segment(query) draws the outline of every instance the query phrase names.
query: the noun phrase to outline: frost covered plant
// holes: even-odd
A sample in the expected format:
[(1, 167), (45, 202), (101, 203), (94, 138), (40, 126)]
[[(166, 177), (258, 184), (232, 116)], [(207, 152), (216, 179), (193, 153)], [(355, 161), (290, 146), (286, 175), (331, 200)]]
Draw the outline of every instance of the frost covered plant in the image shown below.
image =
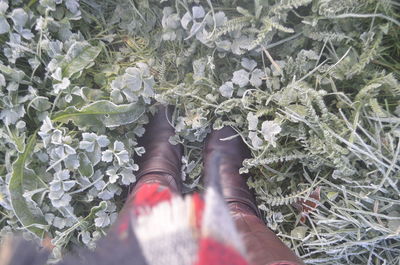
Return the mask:
[(274, 121), (266, 121), (262, 122), (261, 127), (261, 131), (257, 130), (259, 120), (258, 118), (254, 113), (250, 112), (247, 115), (248, 126), (249, 134), (249, 139), (251, 140), (252, 146), (256, 149), (260, 149), (264, 143), (262, 139), (258, 136), (260, 132), (266, 142), (274, 147), (276, 147), (276, 137), (281, 131), (281, 127)]
[(110, 96), (113, 102), (117, 103), (130, 102), (137, 102), (140, 96), (146, 103), (150, 103), (150, 98), (154, 95), (153, 88), (155, 84), (154, 77), (150, 73), (148, 65), (144, 63), (137, 63), (137, 67), (128, 67), (123, 75), (118, 77), (112, 81), (111, 85), (112, 91)]
[(276, 147), (276, 135), (280, 133), (281, 131), (281, 127), (273, 121), (264, 121), (262, 124), (261, 132), (265, 140), (273, 146)]
[(239, 87), (244, 87), (248, 85), (249, 84), (254, 87), (259, 88), (262, 84), (262, 80), (265, 75), (265, 73), (260, 69), (256, 68), (257, 66), (257, 62), (253, 60), (247, 58), (243, 58), (241, 62), (241, 66), (246, 69), (243, 69), (233, 72), (233, 76), (232, 81), (235, 84), (239, 85)]
[[(134, 123), (145, 113), (145, 105), (154, 94), (155, 81), (146, 63), (138, 62), (135, 67), (123, 67), (123, 86), (119, 87), (123, 101), (114, 103), (110, 83), (118, 76), (118, 72), (107, 73), (107, 80), (93, 76), (110, 64), (102, 53), (113, 37), (93, 36), (81, 27), (81, 2), (74, 0), (58, 1), (34, 1), (27, 3), (20, 1), (0, 1), (0, 27), (2, 55), (0, 65), (0, 116), (2, 123), (0, 130), (0, 170), (1, 214), (8, 216), (0, 220), (0, 226), (4, 231), (23, 227), (37, 237), (43, 237), (45, 232), (51, 237), (56, 247), (54, 254), (59, 256), (61, 247), (71, 244), (69, 237), (85, 233), (85, 243), (92, 244), (99, 234), (105, 234), (101, 230), (115, 220), (117, 209), (114, 200), (122, 191), (121, 187), (135, 182), (134, 172), (137, 168), (127, 151), (119, 149), (119, 143), (126, 142), (138, 153), (143, 152), (136, 145), (135, 134), (125, 137), (123, 133), (107, 129), (127, 125), (139, 132), (142, 125)], [(107, 201), (108, 208), (104, 211), (110, 216), (109, 223), (103, 221), (102, 226), (94, 226), (97, 211), (102, 210), (102, 200)], [(112, 159), (102, 160), (102, 153), (108, 150), (112, 151)], [(125, 52), (121, 47), (121, 58)]]
[(79, 148), (86, 151), (86, 153), (91, 162), (93, 166), (97, 165), (100, 162), (101, 158), (101, 149), (108, 146), (110, 142), (107, 136), (103, 135), (98, 135), (94, 133), (83, 133), (82, 135), (82, 139), (79, 144)]
[(229, 81), (227, 82), (226, 82), (221, 86), (219, 87), (219, 91), (223, 97), (230, 98), (233, 96), (234, 89), (233, 82)]
[(7, 2), (0, 2), (0, 34), (2, 34), (6, 33), (10, 30), (10, 26), (5, 16), (8, 8), (9, 6)]
[[(389, 232), (366, 216), (375, 215), (370, 196), (382, 198), (378, 205), (387, 205), (384, 201), (387, 196), (396, 201), (396, 207), (390, 209), (392, 213), (398, 205), (398, 189), (395, 184), (393, 173), (387, 173), (389, 169), (371, 150), (380, 150), (381, 140), (373, 140), (372, 135), (381, 135), (383, 127), (392, 132), (396, 131), (392, 118), (398, 118), (394, 108), (398, 103), (398, 80), (391, 74), (382, 69), (376, 70), (376, 61), (386, 26), (395, 27), (400, 23), (385, 15), (399, 13), (397, 8), (390, 4), (383, 8), (379, 2), (363, 2), (307, 1), (269, 1), (239, 2), (236, 10), (225, 11), (226, 22), (208, 31), (207, 18), (212, 17), (221, 6), (226, 7), (227, 3), (192, 4), (183, 9), (181, 23), (185, 30), (187, 40), (197, 39), (178, 56), (193, 56), (192, 68), (183, 72), (179, 84), (170, 86), (159, 98), (172, 104), (178, 104), (179, 111), (187, 114), (178, 118), (177, 131), (184, 140), (193, 141), (193, 133), (201, 135), (209, 124), (216, 129), (226, 125), (233, 126), (252, 150), (253, 157), (245, 161), (243, 171), (254, 175), (249, 184), (256, 189), (263, 209), (272, 216), (285, 216), (271, 226), (277, 230), (290, 242), (295, 237), (304, 252), (306, 261), (312, 264), (322, 264), (370, 262), (371, 248), (354, 242), (358, 240), (353, 232), (333, 233), (344, 224), (357, 230), (360, 224), (349, 221), (355, 216), (364, 220), (362, 227), (374, 228), (374, 234), (363, 233), (362, 237), (381, 246), (382, 253), (375, 255), (376, 260), (397, 262), (393, 243), (398, 241), (398, 232)], [(290, 211), (273, 206), (290, 205), (317, 185), (326, 190), (318, 211), (309, 216), (308, 227), (297, 226), (296, 216)], [(385, 156), (386, 162), (399, 160), (396, 154), (398, 138), (389, 132), (390, 143)], [(201, 127), (196, 125), (197, 132), (187, 133), (191, 129), (193, 113), (199, 113), (200, 108), (207, 117)], [(389, 105), (385, 104), (379, 93), (390, 95)], [(378, 173), (385, 177), (384, 181), (366, 174)], [(376, 9), (382, 19), (378, 24), (374, 17), (366, 14), (377, 14)], [(371, 188), (371, 181), (378, 182), (381, 189)], [(352, 191), (352, 203), (346, 199), (348, 190)], [(181, 9), (171, 5), (174, 14), (180, 14)], [(392, 238), (383, 242), (379, 239), (383, 234)], [(376, 91), (364, 100), (365, 91)], [(348, 212), (341, 211), (350, 205), (353, 209)], [(325, 248), (325, 239), (331, 243), (329, 249)], [(198, 174), (193, 170), (192, 178), (197, 180)], [(342, 241), (344, 235), (354, 240)], [(205, 59), (208, 54), (213, 54), (212, 60)], [(362, 198), (357, 192), (369, 195)], [(343, 248), (354, 254), (343, 253)], [(333, 208), (324, 208), (326, 202)], [(355, 209), (360, 214), (349, 213)], [(384, 122), (383, 117), (391, 119)], [(387, 249), (385, 244), (392, 246)]]
[[(398, 185), (399, 155), (399, 82), (393, 58), (398, 57), (398, 6), (394, 1), (280, 0), (260, 1), (217, 1), (177, 0), (113, 1), (82, 0), (4, 1), (0, 2), (0, 175), (0, 234), (22, 229), (39, 238), (44, 236), (44, 228), (55, 246), (54, 255), (59, 258), (65, 248), (81, 242), (92, 248), (115, 219), (124, 199), (120, 196), (125, 188), (135, 182), (138, 168), (132, 154), (141, 155), (146, 151), (136, 141), (143, 133), (154, 101), (175, 105), (172, 122), (177, 134), (169, 141), (184, 144), (183, 171), (188, 190), (201, 185), (201, 148), (208, 131), (231, 125), (252, 151), (252, 157), (246, 160), (241, 171), (251, 174), (249, 184), (256, 192), (259, 204), (271, 228), (309, 264), (397, 264), (399, 260), (399, 190)], [(321, 199), (316, 209), (306, 215), (297, 213), (292, 204), (306, 199), (317, 188), (321, 189)]]
[(174, 9), (168, 6), (163, 9), (163, 16), (162, 20), (163, 32), (162, 38), (167, 41), (170, 40), (182, 39), (183, 30), (179, 30), (180, 26), (180, 18), (178, 14), (174, 13)]
[(125, 149), (125, 147), (123, 143), (119, 141), (115, 141), (113, 145), (113, 148), (102, 152), (102, 161), (108, 162), (112, 162), (115, 158), (119, 166), (126, 164), (129, 160), (129, 154)]
[(121, 179), (122, 184), (127, 185), (128, 185), (136, 181), (136, 178), (132, 171), (138, 171), (138, 166), (136, 165), (132, 165), (134, 166), (128, 166), (121, 169), (121, 168), (114, 166), (108, 168), (106, 172), (106, 173), (109, 177), (109, 179), (110, 183), (114, 183), (119, 179)]
[(8, 196), (8, 192), (7, 187), (5, 182), (1, 177), (0, 182), (0, 205), (5, 209), (11, 210), (9, 209), (11, 209), (9, 200)]
[[(62, 74), (62, 70), (59, 66), (51, 76), (54, 80), (58, 81), (58, 83), (56, 83), (53, 85), (54, 93), (58, 94), (62, 91), (67, 89), (70, 85), (71, 83), (69, 79), (67, 77), (63, 77)], [(71, 97), (69, 97), (65, 99), (67, 102), (71, 102)]]
[(108, 226), (116, 220), (118, 214), (116, 211), (117, 208), (116, 208), (115, 204), (109, 202), (108, 204), (107, 202), (107, 207), (95, 213), (96, 217), (94, 220), (95, 222), (95, 226), (98, 227), (106, 227)]
[(61, 170), (63, 171), (56, 172), (54, 176), (54, 179), (49, 183), (50, 187), (50, 190), (49, 197), (54, 207), (59, 208), (59, 207), (68, 206), (72, 198), (67, 192), (71, 190), (76, 184), (76, 181), (70, 179), (70, 172), (67, 170)]
[[(261, 86), (266, 75), (262, 70), (257, 68), (257, 62), (253, 60), (244, 57), (241, 62), (241, 66), (245, 69), (241, 69), (234, 72), (231, 81), (228, 81), (223, 84), (219, 88), (221, 95), (227, 98), (231, 98), (235, 89), (234, 85), (237, 85), (240, 89), (250, 85), (257, 88)], [(243, 94), (243, 89), (237, 91), (239, 97)]]

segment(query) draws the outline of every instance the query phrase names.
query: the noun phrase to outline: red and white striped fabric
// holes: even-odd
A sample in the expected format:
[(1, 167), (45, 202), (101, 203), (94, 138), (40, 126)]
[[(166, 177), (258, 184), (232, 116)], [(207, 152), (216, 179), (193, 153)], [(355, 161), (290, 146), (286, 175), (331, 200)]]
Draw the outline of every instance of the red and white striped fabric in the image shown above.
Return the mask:
[(197, 193), (183, 197), (173, 194), (166, 188), (157, 184), (147, 184), (142, 187), (131, 200), (127, 202), (115, 230), (121, 240), (133, 233), (137, 240), (146, 263), (150, 265), (162, 265), (166, 264), (183, 265), (221, 265), (225, 264), (234, 265), (247, 265), (245, 249), (221, 195), (212, 187), (208, 187), (203, 198)]

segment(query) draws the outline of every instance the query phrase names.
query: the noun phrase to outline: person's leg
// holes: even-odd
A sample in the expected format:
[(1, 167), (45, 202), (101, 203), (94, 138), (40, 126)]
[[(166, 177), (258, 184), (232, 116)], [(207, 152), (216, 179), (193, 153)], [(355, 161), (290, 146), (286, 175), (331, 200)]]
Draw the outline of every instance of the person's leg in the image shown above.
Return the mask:
[(242, 236), (243, 241), (248, 251), (249, 257), (251, 264), (258, 265), (289, 264), (291, 265), (304, 264), (271, 230), (267, 228), (262, 220), (249, 208), (245, 205), (240, 203), (232, 202), (227, 204), (228, 206), (238, 230)]
[(181, 172), (182, 145), (173, 145), (169, 143), (169, 138), (175, 135), (174, 129), (169, 122), (172, 116), (172, 112), (171, 108), (165, 107), (160, 105), (157, 112), (154, 116), (150, 118), (150, 122), (145, 127), (145, 134), (139, 140), (139, 145), (144, 147), (146, 152), (142, 157), (135, 157), (136, 162), (139, 166), (139, 170), (136, 175), (138, 180), (133, 187), (119, 215), (118, 219), (110, 232), (111, 233), (116, 230), (121, 230), (129, 221), (130, 215), (136, 206), (138, 195), (142, 198), (150, 198), (149, 194), (156, 194), (160, 200), (162, 200), (174, 194), (181, 194), (182, 185)]
[(250, 157), (250, 152), (239, 136), (226, 141), (219, 140), (236, 135), (235, 131), (229, 127), (225, 127), (222, 129), (211, 133), (207, 139), (204, 150), (204, 174), (206, 181), (210, 181), (217, 174), (220, 182), (222, 193), (234, 220), (237, 228), (242, 237), (246, 248), (250, 263), (254, 265), (291, 264), (304, 264), (271, 230), (269, 230), (265, 225), (261, 219), (258, 209), (256, 205), (254, 196), (247, 185), (245, 176), (239, 174), (239, 170), (242, 165), (243, 160)]
[(173, 145), (169, 143), (169, 138), (175, 135), (174, 128), (169, 124), (172, 117), (172, 108), (159, 105), (158, 110), (145, 127), (145, 134), (139, 140), (139, 145), (144, 147), (146, 152), (142, 157), (135, 157), (136, 162), (139, 166), (139, 171), (137, 174), (137, 181), (133, 189), (132, 194), (134, 194), (142, 185), (152, 183), (158, 183), (163, 186), (168, 187), (173, 193), (181, 193), (182, 186), (181, 171), (182, 145)]

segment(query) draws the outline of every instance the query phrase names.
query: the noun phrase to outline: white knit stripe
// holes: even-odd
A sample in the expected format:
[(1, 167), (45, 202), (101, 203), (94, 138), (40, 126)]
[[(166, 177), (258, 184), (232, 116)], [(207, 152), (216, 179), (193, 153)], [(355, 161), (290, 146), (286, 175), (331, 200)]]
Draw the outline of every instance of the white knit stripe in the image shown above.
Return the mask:
[(195, 237), (193, 229), (190, 222), (193, 211), (192, 197), (188, 196), (185, 198), (175, 197), (170, 201), (160, 203), (154, 207), (145, 214), (141, 214), (133, 223), (133, 228), (140, 243), (144, 255), (149, 265), (156, 265), (171, 264), (182, 265), (193, 264), (197, 257), (198, 243)]
[(205, 208), (203, 214), (201, 237), (210, 237), (235, 249), (246, 258), (246, 253), (245, 248), (224, 200), (223, 199), (220, 193), (218, 193), (214, 187), (211, 186), (206, 189), (205, 195)]

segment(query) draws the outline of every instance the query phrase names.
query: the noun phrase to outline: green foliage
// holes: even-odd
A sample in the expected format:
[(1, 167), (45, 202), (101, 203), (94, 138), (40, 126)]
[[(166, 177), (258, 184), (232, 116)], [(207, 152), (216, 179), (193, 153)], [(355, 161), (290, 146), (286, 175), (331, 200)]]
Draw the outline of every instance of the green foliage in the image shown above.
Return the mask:
[(38, 185), (27, 185), (27, 182), (31, 182), (38, 178), (32, 170), (26, 168), (26, 163), (29, 156), (32, 155), (33, 149), (36, 142), (36, 136), (32, 135), (28, 140), (28, 142), (24, 152), (20, 154), (17, 160), (13, 164), (12, 176), (9, 181), (8, 188), (10, 195), (10, 202), (14, 213), (22, 226), (38, 236), (39, 237), (43, 237), (46, 230), (45, 228), (46, 224), (44, 217), (40, 209), (32, 203), (29, 203), (24, 197), (24, 191), (27, 189), (36, 189)]
[(115, 127), (132, 123), (138, 119), (143, 115), (145, 108), (143, 104), (132, 104), (116, 105), (109, 101), (99, 100), (80, 109), (78, 109), (74, 106), (67, 107), (67, 108), (54, 114), (52, 118), (53, 122), (61, 122), (66, 123), (71, 119), (75, 125), (81, 128), (93, 126), (98, 128), (105, 127)]
[[(136, 180), (137, 165), (133, 159), (134, 154), (142, 155), (144, 151), (136, 142), (142, 134), (154, 101), (175, 105), (173, 124), (177, 134), (171, 141), (183, 143), (185, 151), (182, 172), (188, 189), (197, 188), (201, 175), (201, 154), (202, 142), (211, 129), (231, 125), (252, 151), (252, 157), (244, 162), (241, 172), (251, 174), (249, 184), (256, 192), (259, 205), (269, 226), (309, 264), (395, 264), (399, 262), (399, 241), (400, 200), (399, 193), (400, 145), (399, 23), (399, 6), (395, 1), (357, 0), (286, 0), (222, 1), (138, 0), (124, 1), (69, 0), (65, 1), (0, 1), (0, 120), (0, 226), (3, 233), (22, 229), (41, 238), (44, 227), (55, 246), (54, 257), (59, 258), (66, 249), (82, 244), (92, 247), (116, 218), (123, 201), (123, 191)], [(300, 216), (291, 204), (305, 198), (317, 187), (321, 187), (321, 200), (316, 210), (309, 213), (305, 224), (299, 224)]]

